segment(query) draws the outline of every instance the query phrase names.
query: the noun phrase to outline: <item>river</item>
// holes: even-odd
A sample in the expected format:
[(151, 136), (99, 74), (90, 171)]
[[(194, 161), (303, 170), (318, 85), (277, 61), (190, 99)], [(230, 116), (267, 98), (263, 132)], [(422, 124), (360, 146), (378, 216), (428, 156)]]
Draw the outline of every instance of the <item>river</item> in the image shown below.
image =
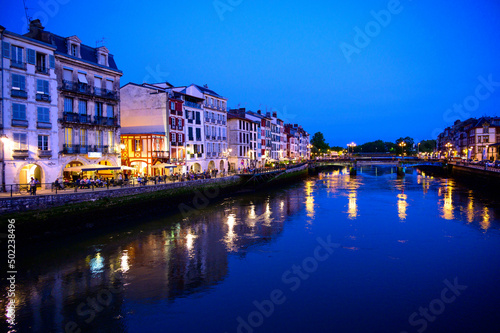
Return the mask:
[(450, 179), (435, 178), (415, 171), (398, 178), (390, 165), (361, 168), (355, 178), (340, 169), (308, 178), (288, 187), (228, 198), (189, 215), (176, 214), (160, 219), (144, 216), (134, 227), (61, 245), (51, 244), (19, 259), (16, 293), (15, 325), (9, 325), (5, 287), (2, 291), (2, 319), (0, 329), (15, 332), (361, 332), (498, 332), (498, 311), (500, 304), (500, 204), (497, 197), (464, 187)]

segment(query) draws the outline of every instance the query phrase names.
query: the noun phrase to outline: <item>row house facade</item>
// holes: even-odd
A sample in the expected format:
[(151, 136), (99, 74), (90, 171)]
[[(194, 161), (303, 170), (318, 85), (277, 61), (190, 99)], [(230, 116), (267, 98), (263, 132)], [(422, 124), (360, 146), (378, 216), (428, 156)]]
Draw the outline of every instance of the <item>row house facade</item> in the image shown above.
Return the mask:
[(310, 159), (311, 153), (310, 136), (300, 125), (296, 124), (285, 124), (284, 126), (285, 130), (284, 130), (286, 137), (286, 157), (291, 160), (297, 161)]
[[(181, 95), (177, 93), (171, 93), (170, 86), (128, 83), (120, 88), (121, 101), (122, 125), (121, 144), (123, 148), (121, 158), (122, 165), (134, 168), (134, 174), (141, 175), (163, 175), (171, 172), (185, 172), (185, 148), (183, 108), (183, 101)], [(160, 163), (163, 167), (157, 167)]]
[(260, 119), (253, 117), (251, 113), (247, 113), (245, 108), (230, 110), (228, 116), (228, 127), (229, 135), (228, 139), (229, 149), (229, 158), (230, 170), (237, 170), (243, 168), (251, 168), (262, 167), (260, 148), (260, 140), (259, 135), (261, 131), (260, 126), (261, 122)]
[(482, 117), (478, 119), (470, 118), (464, 121), (457, 120), (454, 125), (447, 128), (438, 135), (435, 155), (438, 157), (460, 157), (466, 159), (489, 160), (499, 158), (500, 134), (500, 117)]
[(0, 117), (1, 124), (1, 167), (2, 189), (7, 184), (28, 183), (32, 176), (42, 183), (53, 181), (59, 173), (58, 162), (59, 141), (57, 120), (58, 114), (57, 82), (54, 53), (57, 47), (49, 44), (11, 32), (0, 26), (1, 49), (1, 69), (2, 73)]
[(83, 44), (77, 36), (64, 37), (45, 31), (39, 20), (30, 22), (30, 30), (25, 36), (31, 39), (46, 43), (55, 47), (54, 56), (54, 70), (57, 83), (57, 91), (51, 98), (55, 99), (58, 107), (57, 115), (58, 135), (58, 173), (56, 178), (70, 178), (70, 173), (65, 173), (65, 168), (83, 166), (91, 164), (120, 167), (120, 151), (118, 147), (120, 136), (120, 114), (119, 91), (121, 72), (117, 67), (113, 56), (105, 46), (94, 48)]

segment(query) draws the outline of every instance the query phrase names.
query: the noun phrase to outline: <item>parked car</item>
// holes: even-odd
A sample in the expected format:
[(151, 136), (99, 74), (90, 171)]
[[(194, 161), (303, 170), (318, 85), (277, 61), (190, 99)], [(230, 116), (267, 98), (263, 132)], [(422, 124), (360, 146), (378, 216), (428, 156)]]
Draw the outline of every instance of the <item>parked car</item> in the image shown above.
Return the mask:
[(479, 164), (479, 160), (477, 159), (469, 159), (469, 163), (474, 164)]
[(496, 164), (492, 161), (486, 161), (485, 164), (487, 167), (494, 167), (495, 165)]

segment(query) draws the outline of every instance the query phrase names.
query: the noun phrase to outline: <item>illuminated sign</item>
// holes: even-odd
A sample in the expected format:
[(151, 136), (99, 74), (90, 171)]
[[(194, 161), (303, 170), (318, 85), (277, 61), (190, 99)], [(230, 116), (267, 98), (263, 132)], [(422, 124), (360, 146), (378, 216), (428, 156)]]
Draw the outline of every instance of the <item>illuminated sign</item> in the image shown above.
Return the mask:
[(102, 156), (102, 152), (88, 152), (88, 158), (101, 158)]

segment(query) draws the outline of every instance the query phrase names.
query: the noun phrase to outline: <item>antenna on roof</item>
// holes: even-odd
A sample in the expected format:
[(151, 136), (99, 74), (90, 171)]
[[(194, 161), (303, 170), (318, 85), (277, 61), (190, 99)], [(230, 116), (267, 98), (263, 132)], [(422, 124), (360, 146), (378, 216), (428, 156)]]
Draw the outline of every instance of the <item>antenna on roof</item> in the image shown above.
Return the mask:
[(96, 41), (96, 48), (103, 46), (105, 46), (105, 37), (102, 37), (102, 39)]
[(27, 27), (29, 31), (29, 25), (31, 20), (28, 14), (28, 7), (26, 6), (26, 2), (27, 1), (23, 0), (23, 3), (26, 17), (27, 23), (28, 26)]

